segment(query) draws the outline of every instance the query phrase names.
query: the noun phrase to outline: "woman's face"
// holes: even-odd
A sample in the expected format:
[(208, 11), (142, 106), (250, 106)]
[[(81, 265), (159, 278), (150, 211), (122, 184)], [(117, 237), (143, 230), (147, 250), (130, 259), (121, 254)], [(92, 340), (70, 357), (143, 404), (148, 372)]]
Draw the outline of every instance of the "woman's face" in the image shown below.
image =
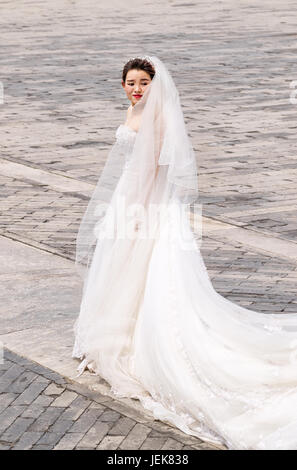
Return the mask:
[(145, 90), (149, 85), (151, 81), (151, 78), (149, 74), (143, 70), (132, 69), (127, 72), (125, 83), (122, 79), (122, 85), (125, 91), (128, 98), (131, 102), (132, 106), (134, 106), (136, 102), (140, 100)]

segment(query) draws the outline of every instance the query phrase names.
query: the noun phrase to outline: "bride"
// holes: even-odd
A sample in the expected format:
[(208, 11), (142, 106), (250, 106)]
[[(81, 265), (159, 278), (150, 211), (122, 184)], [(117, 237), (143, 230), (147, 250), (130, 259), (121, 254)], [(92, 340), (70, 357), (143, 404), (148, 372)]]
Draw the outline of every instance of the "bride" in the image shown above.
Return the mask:
[(214, 290), (199, 249), (201, 228), (196, 159), (185, 125), (178, 92), (164, 63), (155, 56), (131, 59), (124, 67), (122, 84), (130, 102), (126, 122), (117, 128), (115, 141), (81, 223), (77, 239), (76, 265), (83, 276), (84, 284), (80, 313), (74, 325), (75, 339), (72, 356), (80, 360), (79, 375), (87, 368), (107, 380), (115, 397), (135, 397), (158, 419), (172, 424), (184, 432), (212, 443), (224, 444), (230, 449), (297, 449), (297, 314), (266, 314), (250, 310), (229, 301)]

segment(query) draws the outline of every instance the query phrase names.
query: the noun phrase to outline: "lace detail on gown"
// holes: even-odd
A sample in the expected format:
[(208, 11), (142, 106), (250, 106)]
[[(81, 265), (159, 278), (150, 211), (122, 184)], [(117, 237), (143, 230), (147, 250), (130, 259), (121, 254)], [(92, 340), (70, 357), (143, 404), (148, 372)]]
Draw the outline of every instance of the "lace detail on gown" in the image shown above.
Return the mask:
[(124, 168), (125, 171), (129, 168), (129, 157), (131, 154), (133, 147), (133, 146), (137, 132), (128, 126), (121, 124), (117, 129), (116, 133), (116, 137), (117, 141), (121, 144), (125, 152), (126, 156), (126, 160)]

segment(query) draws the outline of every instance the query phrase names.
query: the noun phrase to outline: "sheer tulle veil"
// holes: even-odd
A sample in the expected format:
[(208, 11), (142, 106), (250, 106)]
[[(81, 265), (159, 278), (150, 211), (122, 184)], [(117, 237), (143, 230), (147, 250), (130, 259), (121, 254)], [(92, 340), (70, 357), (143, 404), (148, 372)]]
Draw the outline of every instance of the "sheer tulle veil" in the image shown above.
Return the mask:
[(216, 443), (224, 441), (232, 449), (297, 449), (297, 313), (260, 313), (233, 303), (215, 290), (207, 273), (195, 234), (201, 229), (201, 222), (196, 158), (188, 136), (178, 93), (167, 67), (155, 56), (144, 56), (153, 66), (156, 72), (140, 100), (133, 106), (132, 116), (139, 124), (138, 133), (124, 129), (116, 132), (116, 138), (82, 220), (77, 237), (76, 265), (85, 280), (80, 312), (74, 327), (76, 340), (72, 356), (83, 360), (78, 369), (80, 373), (89, 366), (110, 384), (115, 396), (138, 398), (147, 409), (152, 411), (155, 418), (174, 424), (184, 432)]
[[(79, 228), (76, 244), (76, 266), (80, 275), (85, 278), (92, 259), (98, 238), (106, 237), (106, 222), (114, 211), (113, 204), (116, 192), (126, 198), (126, 207), (130, 205), (130, 215), (133, 207), (136, 219), (150, 205), (157, 204), (163, 209), (175, 203), (186, 208), (196, 209), (198, 220), (200, 220), (200, 206), (198, 202), (198, 179), (196, 159), (186, 128), (178, 92), (170, 73), (162, 61), (155, 56), (144, 56), (155, 68), (155, 75), (140, 100), (132, 107), (132, 117), (140, 117), (140, 125), (136, 136), (132, 153), (129, 163), (129, 171), (123, 182), (123, 170), (125, 163), (125, 156), (120, 146), (115, 142), (108, 155), (104, 168), (95, 188)], [(197, 249), (191, 243), (186, 249)]]

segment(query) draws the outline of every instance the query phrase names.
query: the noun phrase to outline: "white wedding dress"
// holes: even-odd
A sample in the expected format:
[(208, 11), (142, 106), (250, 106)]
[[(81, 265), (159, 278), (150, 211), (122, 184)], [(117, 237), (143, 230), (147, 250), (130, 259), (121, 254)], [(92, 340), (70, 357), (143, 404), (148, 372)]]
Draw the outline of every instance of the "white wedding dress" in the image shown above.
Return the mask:
[[(254, 312), (229, 301), (214, 290), (199, 250), (182, 250), (174, 212), (162, 225), (155, 228), (160, 236), (150, 239), (98, 239), (82, 300), (80, 314), (75, 323), (75, 341), (72, 357), (82, 360), (78, 368), (81, 374), (88, 365), (109, 383), (115, 396), (136, 398), (159, 419), (172, 424), (186, 433), (213, 443), (225, 444), (229, 449), (297, 449), (297, 314), (266, 314)], [(126, 165), (117, 188), (129, 177), (129, 159), (136, 133), (125, 125), (120, 125), (116, 133), (116, 143), (126, 154)], [(183, 225), (190, 238), (194, 236), (186, 219)], [(165, 230), (172, 236), (162, 237)]]

